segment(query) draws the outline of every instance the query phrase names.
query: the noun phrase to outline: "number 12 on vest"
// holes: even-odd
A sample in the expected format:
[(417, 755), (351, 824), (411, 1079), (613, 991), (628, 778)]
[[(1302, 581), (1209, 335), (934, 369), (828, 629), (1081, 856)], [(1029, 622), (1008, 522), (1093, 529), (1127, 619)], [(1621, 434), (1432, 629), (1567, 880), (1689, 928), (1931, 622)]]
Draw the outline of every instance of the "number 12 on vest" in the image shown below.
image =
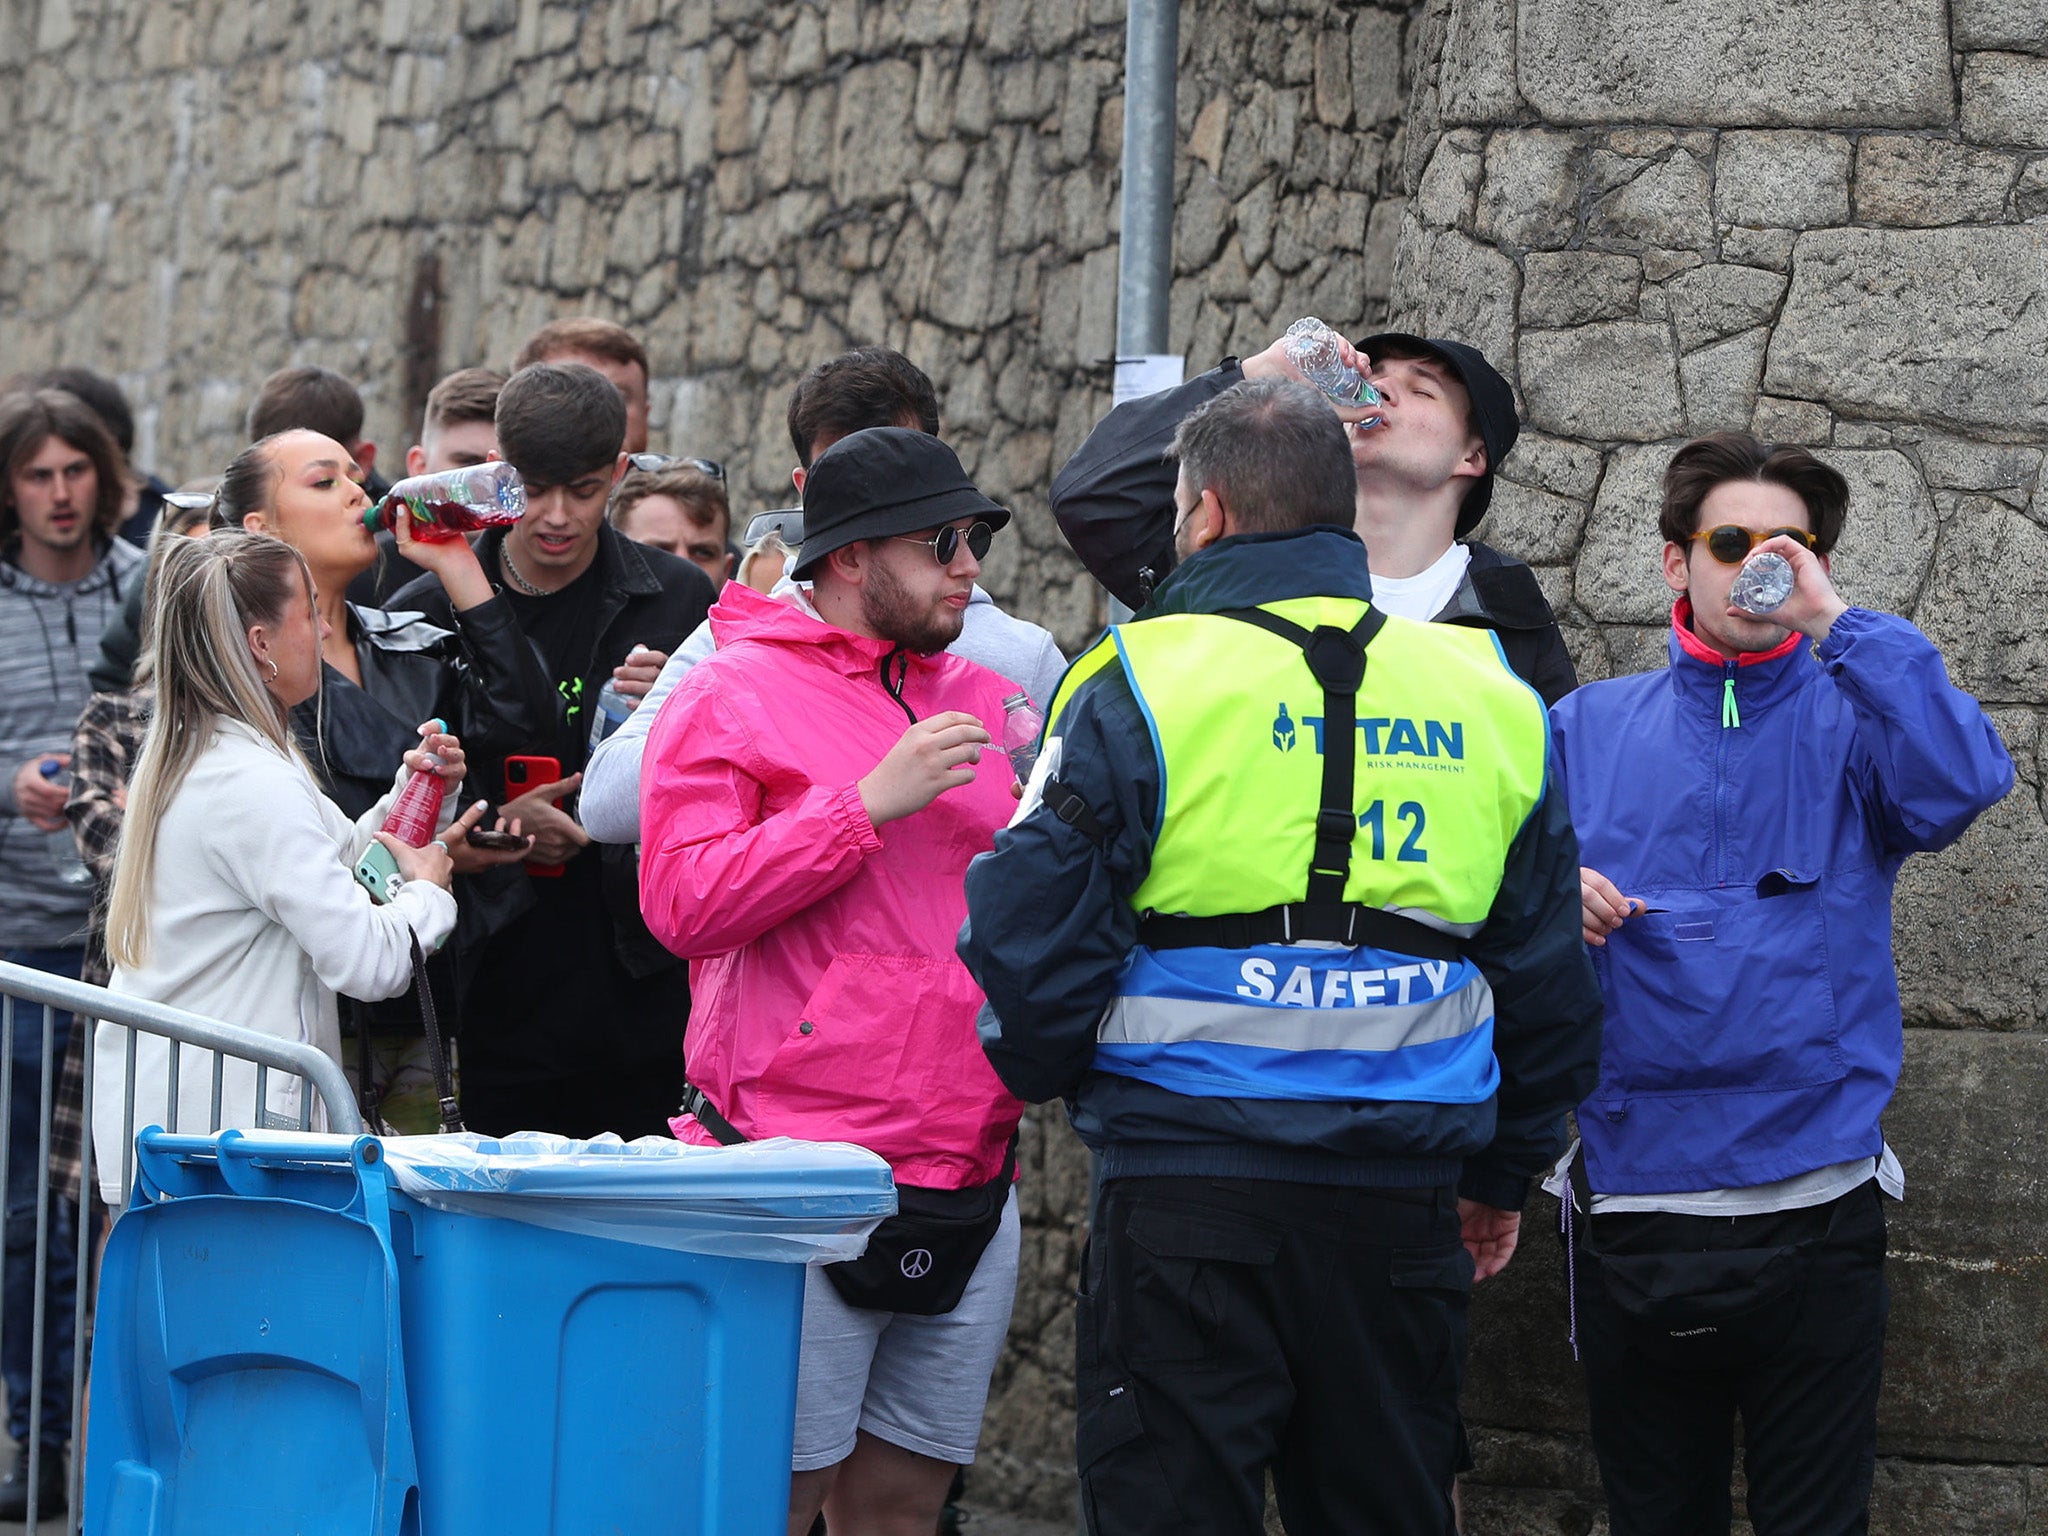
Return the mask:
[[(1418, 801), (1406, 801), (1395, 808), (1396, 822), (1408, 827), (1407, 835), (1402, 841), (1395, 857), (1398, 862), (1428, 862), (1428, 852), (1420, 845), (1426, 824), (1424, 808)], [(1357, 816), (1359, 825), (1371, 833), (1370, 858), (1384, 862), (1386, 858), (1386, 809), (1384, 800), (1375, 800)]]

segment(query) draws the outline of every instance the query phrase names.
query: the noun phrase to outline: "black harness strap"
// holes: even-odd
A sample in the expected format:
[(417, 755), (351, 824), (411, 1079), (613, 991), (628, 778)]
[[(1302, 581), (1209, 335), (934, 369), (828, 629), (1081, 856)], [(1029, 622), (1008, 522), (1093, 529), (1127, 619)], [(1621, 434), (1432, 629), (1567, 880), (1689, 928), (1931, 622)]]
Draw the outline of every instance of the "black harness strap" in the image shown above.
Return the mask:
[(1401, 914), (1355, 903), (1327, 904), (1304, 903), (1272, 907), (1257, 913), (1198, 917), (1155, 915), (1140, 918), (1138, 940), (1154, 950), (1201, 947), (1241, 950), (1259, 946), (1311, 941), (1340, 943), (1348, 947), (1369, 946), (1427, 960), (1456, 961), (1462, 956), (1457, 937)]
[(1346, 630), (1326, 625), (1311, 631), (1260, 608), (1223, 610), (1217, 615), (1256, 626), (1298, 646), (1324, 694), (1323, 763), (1320, 803), (1306, 895), (1309, 906), (1342, 905), (1357, 828), (1355, 809), (1356, 703), (1366, 670), (1366, 649), (1385, 624), (1385, 616), (1369, 606), (1357, 624)]
[(1432, 960), (1455, 961), (1462, 957), (1458, 938), (1411, 917), (1344, 900), (1357, 826), (1354, 808), (1358, 696), (1366, 669), (1366, 650), (1385, 623), (1384, 615), (1370, 608), (1350, 630), (1324, 625), (1311, 632), (1261, 608), (1223, 610), (1216, 615), (1257, 626), (1300, 647), (1313, 674), (1324, 690), (1323, 765), (1315, 839), (1305, 901), (1272, 907), (1256, 913), (1196, 917), (1152, 914), (1140, 918), (1139, 942), (1153, 949), (1212, 947), (1237, 950), (1267, 944), (1321, 941), (1379, 948)]

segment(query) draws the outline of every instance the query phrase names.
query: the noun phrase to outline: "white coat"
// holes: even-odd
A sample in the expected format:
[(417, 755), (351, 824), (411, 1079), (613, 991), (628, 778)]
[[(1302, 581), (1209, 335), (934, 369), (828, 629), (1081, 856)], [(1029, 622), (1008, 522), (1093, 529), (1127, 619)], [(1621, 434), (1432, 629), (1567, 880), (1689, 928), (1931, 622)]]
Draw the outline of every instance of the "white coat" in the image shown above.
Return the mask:
[[(266, 1034), (314, 1045), (340, 1062), (338, 993), (373, 1002), (405, 993), (413, 981), (409, 933), (417, 933), (424, 954), (439, 948), (455, 926), (456, 904), (450, 893), (428, 882), (407, 882), (389, 905), (375, 906), (350, 871), (389, 809), (390, 795), (352, 824), (301, 767), (241, 722), (223, 720), (164, 813), (158, 833), (151, 899), (151, 945), (144, 966), (115, 968), (109, 988)], [(94, 1155), (103, 1198), (118, 1208), (122, 1182), (128, 1028), (101, 1021), (96, 1032), (93, 1121)], [(257, 1115), (255, 1064), (225, 1060), (221, 1126), (299, 1128), (301, 1079), (278, 1070), (267, 1073), (265, 1115)], [(171, 1044), (162, 1037), (136, 1031), (134, 1129), (171, 1124), (166, 1115)], [(181, 1049), (176, 1130), (199, 1133), (210, 1128), (213, 1054), (188, 1045)], [(325, 1124), (316, 1104), (313, 1128)]]

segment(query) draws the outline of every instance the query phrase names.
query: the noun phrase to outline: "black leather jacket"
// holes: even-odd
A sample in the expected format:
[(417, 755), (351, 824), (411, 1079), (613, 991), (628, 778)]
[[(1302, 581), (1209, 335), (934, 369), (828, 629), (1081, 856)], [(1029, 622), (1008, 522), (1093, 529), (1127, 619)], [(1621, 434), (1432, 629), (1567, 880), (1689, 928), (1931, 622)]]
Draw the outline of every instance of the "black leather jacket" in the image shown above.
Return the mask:
[[(461, 739), (470, 764), (493, 763), (553, 730), (559, 699), (539, 658), (525, 639), (501, 595), (450, 618), (446, 628), (415, 612), (387, 612), (348, 605), (346, 612), (363, 681), (360, 688), (332, 667), (323, 667), (322, 693), (293, 710), (294, 730), (326, 792), (350, 818), (359, 817), (390, 790), (404, 753), (419, 744), (418, 725), (438, 717)], [(440, 1012), (451, 1021), (459, 1015), (463, 987), (481, 941), (510, 922), (531, 901), (517, 867), (457, 879), (458, 921), (455, 937), (428, 965)], [(409, 997), (372, 1007), (376, 1029), (400, 1029), (417, 1022), (417, 1008)], [(471, 774), (460, 795), (465, 805), (483, 792), (483, 774)]]

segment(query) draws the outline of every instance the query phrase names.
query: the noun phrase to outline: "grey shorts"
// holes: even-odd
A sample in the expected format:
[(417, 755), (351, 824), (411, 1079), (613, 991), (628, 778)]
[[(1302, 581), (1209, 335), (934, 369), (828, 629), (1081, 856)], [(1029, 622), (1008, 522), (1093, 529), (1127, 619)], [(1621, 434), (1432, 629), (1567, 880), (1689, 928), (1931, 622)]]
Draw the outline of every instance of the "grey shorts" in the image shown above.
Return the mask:
[(1020, 1240), (1017, 1198), (1013, 1187), (998, 1230), (981, 1259), (958, 1307), (940, 1317), (899, 1314), (849, 1307), (821, 1269), (811, 1268), (806, 1277), (792, 1470), (803, 1473), (834, 1466), (854, 1451), (858, 1429), (918, 1454), (964, 1466), (974, 1461), (990, 1380), (1007, 1333), (1016, 1286)]

